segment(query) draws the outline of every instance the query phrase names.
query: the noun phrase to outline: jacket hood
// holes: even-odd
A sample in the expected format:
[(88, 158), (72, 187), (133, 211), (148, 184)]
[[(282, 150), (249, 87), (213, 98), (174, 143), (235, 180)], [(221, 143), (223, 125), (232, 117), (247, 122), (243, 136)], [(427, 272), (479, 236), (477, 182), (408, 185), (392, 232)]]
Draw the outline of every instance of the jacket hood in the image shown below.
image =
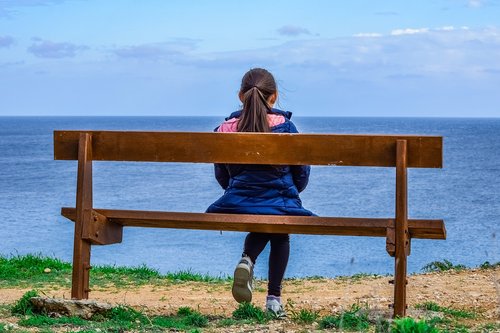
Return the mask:
[[(286, 119), (290, 120), (293, 112), (280, 110), (278, 109), (272, 108), (272, 110), (267, 112), (281, 115), (285, 117)], [(242, 110), (240, 110), (232, 113), (227, 117), (225, 119), (226, 121), (231, 119), (234, 118), (238, 118), (241, 116)]]

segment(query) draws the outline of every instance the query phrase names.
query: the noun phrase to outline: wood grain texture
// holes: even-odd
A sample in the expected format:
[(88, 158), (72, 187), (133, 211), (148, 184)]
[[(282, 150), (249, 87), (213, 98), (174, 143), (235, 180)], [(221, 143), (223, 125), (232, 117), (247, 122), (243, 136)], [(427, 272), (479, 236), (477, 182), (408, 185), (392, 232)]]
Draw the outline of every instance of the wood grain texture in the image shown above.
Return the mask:
[(89, 231), (87, 234), (83, 234), (82, 237), (84, 239), (91, 242), (92, 245), (108, 245), (122, 242), (123, 229), (122, 225), (111, 222), (107, 217), (91, 209), (91, 215), (92, 219), (90, 225)]
[(408, 217), (408, 198), (407, 175), (407, 144), (406, 140), (397, 140), (397, 154), (396, 177), (395, 226), (395, 264), (394, 307), (394, 317), (404, 317), (406, 313), (406, 296), (407, 274), (407, 257), (409, 253), (410, 240)]
[(77, 299), (88, 298), (89, 288), (89, 273), (90, 265), (91, 243), (87, 240), (83, 239), (83, 235), (87, 233), (90, 227), (91, 220), (92, 200), (92, 137), (87, 133), (79, 133), (78, 158), (77, 190), (76, 197), (75, 222), (73, 259), (72, 278), (72, 284), (71, 297)]
[(54, 131), (54, 160), (77, 160), (79, 133), (90, 133), (93, 139), (93, 159), (97, 161), (139, 161), (162, 162), (225, 163), (256, 164), (308, 165), (368, 166), (385, 167), (396, 167), (396, 140), (401, 139), (408, 141), (408, 167), (423, 168), (442, 168), (442, 136), (370, 135), (304, 134), (250, 133), (163, 132), (102, 131)]
[[(302, 234), (361, 236), (386, 237), (386, 227), (395, 219), (383, 218), (363, 218), (295, 216), (258, 215), (236, 214), (190, 213), (178, 212), (101, 209), (95, 208), (96, 212), (106, 217), (114, 223), (129, 227), (141, 227), (187, 229), (236, 231), (247, 232), (285, 233)], [(411, 236), (415, 238), (432, 239), (446, 239), (446, 232), (443, 220), (424, 220), (410, 219), (408, 223)], [(64, 207), (61, 211), (62, 215), (71, 220), (75, 221), (75, 208)]]

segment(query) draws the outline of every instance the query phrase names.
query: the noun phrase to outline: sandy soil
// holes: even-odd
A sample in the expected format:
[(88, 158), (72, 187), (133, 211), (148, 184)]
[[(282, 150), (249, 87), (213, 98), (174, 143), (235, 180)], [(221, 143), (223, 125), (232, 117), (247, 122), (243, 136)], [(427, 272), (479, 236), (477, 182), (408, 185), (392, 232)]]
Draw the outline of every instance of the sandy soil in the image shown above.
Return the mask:
[[(460, 309), (473, 310), (482, 314), (482, 318), (489, 321), (500, 320), (500, 269), (493, 270), (470, 270), (459, 272), (431, 273), (410, 276), (407, 290), (410, 315), (414, 304), (432, 301), (440, 305)], [(205, 314), (230, 316), (237, 306), (231, 295), (229, 283), (217, 284), (189, 282), (189, 283), (171, 283), (160, 286), (149, 285), (131, 288), (101, 288), (90, 293), (92, 299), (118, 304), (125, 304), (142, 308), (149, 312), (168, 314), (176, 312), (179, 307), (188, 306), (198, 310)], [(371, 308), (387, 312), (392, 299), (393, 286), (388, 282), (391, 277), (368, 277), (360, 279), (289, 280), (284, 283), (283, 294), (284, 301), (288, 303), (288, 309), (311, 309), (326, 314), (349, 308), (351, 304), (358, 302), (366, 304)], [(26, 289), (0, 289), (0, 303), (11, 303), (20, 298)], [(265, 282), (258, 281), (254, 295), (254, 304), (263, 305), (265, 301)], [(49, 288), (40, 290), (48, 296), (70, 298), (70, 290)]]

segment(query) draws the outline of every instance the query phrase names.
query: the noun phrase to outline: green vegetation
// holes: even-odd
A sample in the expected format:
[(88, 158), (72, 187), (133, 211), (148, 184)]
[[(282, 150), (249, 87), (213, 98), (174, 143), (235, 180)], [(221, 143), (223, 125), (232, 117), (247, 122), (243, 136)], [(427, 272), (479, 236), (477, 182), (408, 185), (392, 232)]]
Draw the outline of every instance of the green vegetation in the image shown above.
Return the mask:
[(319, 313), (316, 311), (304, 309), (301, 309), (299, 312), (291, 311), (291, 316), (292, 320), (298, 323), (303, 324), (311, 324), (316, 321), (316, 319), (319, 317)]
[[(13, 286), (26, 286), (37, 287), (51, 283), (56, 283), (62, 285), (70, 285), (71, 264), (62, 261), (58, 259), (43, 256), (35, 254), (27, 254), (8, 257), (0, 256), (0, 287)], [(50, 274), (44, 272), (50, 270)]]
[(484, 263), (479, 266), (479, 268), (484, 269), (494, 269), (500, 267), (500, 262), (494, 263), (493, 264), (488, 261), (485, 261)]
[(248, 302), (244, 302), (239, 304), (238, 308), (232, 314), (234, 319), (239, 320), (245, 320), (254, 321), (258, 323), (263, 323), (268, 321), (272, 318), (268, 315), (261, 309)]
[[(29, 254), (6, 257), (0, 255), (0, 287), (38, 287), (47, 286), (48, 284), (68, 287), (71, 282), (71, 264), (58, 259), (40, 255), (41, 254)], [(162, 275), (156, 270), (143, 265), (136, 267), (126, 267), (106, 265), (93, 267), (90, 276), (90, 286), (115, 286), (119, 287), (128, 286), (134, 286), (148, 284), (180, 283), (189, 281), (193, 281), (215, 283), (222, 283), (232, 280), (228, 277), (215, 277), (192, 272), (188, 270)]]
[[(14, 304), (0, 306), (0, 318), (5, 318), (15, 314), (19, 319), (17, 324), (26, 328), (14, 327), (10, 324), (0, 323), (0, 332), (27, 332), (33, 327), (37, 332), (44, 333), (61, 330), (82, 332), (167, 331), (201, 332), (206, 327), (224, 327), (247, 324), (265, 324), (274, 318), (260, 308), (248, 303), (241, 304), (233, 313), (231, 318), (215, 317), (208, 317), (190, 308), (180, 308), (175, 315), (150, 315), (126, 306), (115, 307), (105, 315), (96, 315), (90, 320), (73, 317), (50, 317), (43, 313), (36, 313), (28, 299), (39, 295), (34, 289), (24, 295)], [(289, 302), (286, 307), (290, 315), (289, 319), (299, 325), (305, 325), (304, 330), (309, 329), (307, 325), (314, 325), (317, 321), (319, 329), (334, 329), (346, 331), (374, 331), (378, 333), (417, 332), (438, 332), (455, 333), (500, 331), (500, 326), (495, 323), (483, 323), (481, 327), (470, 328), (470, 319), (477, 319), (479, 315), (472, 311), (441, 306), (433, 302), (426, 302), (415, 306), (420, 309), (437, 312), (443, 314), (426, 320), (416, 321), (410, 318), (398, 319), (392, 322), (382, 318), (369, 322), (368, 317), (368, 309), (357, 304), (352, 305), (349, 309), (339, 314), (319, 318), (319, 313), (310, 309), (297, 309)], [(34, 254), (0, 257), (0, 287), (68, 287), (71, 280), (71, 264), (57, 259)], [(157, 285), (194, 281), (208, 283), (226, 283), (225, 288), (232, 279), (228, 277), (215, 277), (191, 272), (190, 270), (162, 275), (156, 270), (143, 265), (136, 267), (96, 266), (91, 271), (91, 286), (95, 287), (118, 286), (134, 286), (146, 284)], [(445, 260), (430, 263), (423, 268), (426, 271), (462, 270), (467, 267)], [(377, 278), (381, 275), (359, 273), (349, 277), (339, 277), (346, 280), (357, 281), (366, 278)], [(500, 262), (496, 263), (485, 262), (477, 268), (484, 269), (495, 269), (500, 267)], [(312, 277), (298, 280), (291, 279), (292, 283), (306, 280), (320, 280), (324, 277)]]
[[(265, 324), (274, 318), (267, 313), (250, 303), (242, 303), (233, 313), (232, 318), (214, 317), (210, 318), (189, 307), (180, 307), (175, 315), (149, 315), (136, 309), (126, 306), (116, 306), (104, 314), (95, 315), (89, 320), (70, 316), (52, 317), (44, 313), (38, 313), (30, 304), (29, 299), (39, 295), (35, 290), (25, 293), (15, 304), (1, 311), (12, 313), (19, 318), (17, 325), (28, 328), (34, 328), (40, 333), (47, 333), (59, 330), (85, 332), (123, 332), (127, 331), (150, 332), (175, 331), (190, 332), (200, 332), (207, 327), (217, 327), (221, 328), (245, 324)], [(368, 317), (368, 308), (355, 303), (347, 310), (337, 314), (319, 318), (318, 312), (306, 309), (295, 310), (292, 303), (287, 303), (287, 308), (291, 314), (290, 318), (299, 325), (312, 325), (317, 321), (319, 329), (332, 329), (344, 331), (361, 332), (368, 331), (378, 333), (439, 333), (494, 332), (500, 328), (497, 323), (487, 323), (470, 332), (469, 327), (457, 321), (476, 317), (473, 312), (458, 310), (440, 306), (432, 301), (416, 305), (417, 308), (442, 313), (446, 316), (452, 317), (455, 321), (446, 318), (436, 317), (430, 319), (417, 321), (411, 318), (398, 318), (391, 322), (383, 318), (370, 321)], [(9, 325), (0, 323), (0, 333), (13, 331)], [(26, 331), (15, 327), (16, 332)]]
[(31, 315), (35, 312), (33, 306), (30, 301), (31, 298), (39, 296), (38, 292), (34, 290), (33, 290), (26, 292), (14, 305), (11, 310), (12, 315)]
[(430, 319), (426, 322), (431, 326), (439, 330), (436, 332), (449, 333), (457, 333), (480, 332), (490, 332), (483, 329), (470, 331), (469, 327), (460, 322), (465, 320), (465, 324), (468, 320), (477, 318), (479, 316), (474, 312), (461, 309), (455, 309), (448, 307), (441, 306), (434, 302), (424, 302), (426, 303), (416, 304), (414, 308), (442, 313), (445, 316), (437, 316)]
[(48, 327), (69, 326), (83, 326), (88, 322), (78, 317), (67, 317), (53, 318), (46, 315), (32, 315), (34, 316), (29, 316), (20, 320), (18, 323), (20, 326), (31, 327)]
[(187, 281), (204, 282), (210, 282), (208, 283), (217, 282), (222, 282), (231, 281), (233, 278), (228, 276), (224, 277), (215, 277), (208, 275), (204, 274), (194, 273), (189, 270), (181, 271), (172, 273), (168, 273), (162, 277), (172, 281), (179, 281), (183, 282)]
[(369, 328), (370, 324), (368, 317), (367, 308), (362, 308), (357, 304), (353, 304), (350, 309), (334, 316), (325, 316), (319, 320), (319, 327), (322, 329), (329, 329), (333, 328), (350, 331), (365, 331)]
[[(127, 306), (120, 306), (112, 308), (109, 312), (104, 315), (95, 315), (91, 320), (87, 320), (77, 317), (70, 317), (66, 316), (56, 317), (50, 317), (43, 313), (35, 313), (33, 308), (29, 306), (29, 299), (37, 294), (30, 291), (23, 296), (12, 308), (12, 313), (20, 317), (18, 325), (26, 327), (35, 327), (43, 329), (46, 333), (51, 328), (65, 327), (63, 328), (85, 328), (82, 332), (89, 332), (110, 331), (119, 332), (132, 330), (135, 331), (158, 331), (164, 329), (179, 331), (191, 331), (208, 326), (209, 322), (208, 318), (195, 310), (185, 307), (180, 308), (176, 315), (168, 316), (153, 316), (149, 317), (142, 312)], [(7, 330), (4, 326), (0, 326), (0, 330)]]
[(422, 271), (427, 272), (439, 272), (451, 270), (456, 270), (458, 271), (466, 269), (467, 267), (463, 265), (459, 264), (456, 265), (451, 262), (450, 261), (445, 259), (444, 261), (434, 261), (422, 267)]
[(440, 331), (436, 328), (431, 324), (424, 320), (416, 321), (412, 318), (407, 317), (405, 318), (395, 319), (392, 324), (390, 332), (393, 333), (436, 333)]
[[(25, 254), (27, 255), (0, 256), (0, 287), (23, 287), (40, 288), (48, 285), (69, 287), (71, 280), (71, 263), (39, 254)], [(109, 286), (124, 287), (148, 284), (157, 285), (168, 283), (198, 282), (215, 283), (227, 283), (233, 279), (228, 276), (220, 276), (216, 277), (187, 270), (164, 274), (160, 274), (157, 270), (143, 265), (135, 267), (126, 267), (110, 265), (93, 266), (90, 276), (90, 283), (92, 287), (102, 287)], [(430, 272), (467, 269), (464, 265), (456, 265), (448, 260), (431, 262), (421, 269), (426, 272)], [(341, 276), (337, 279), (357, 282), (365, 278), (378, 278), (383, 276), (376, 274), (358, 273), (351, 276)], [(492, 263), (487, 261), (478, 267), (484, 269), (492, 269), (500, 267), (500, 262)], [(326, 278), (318, 276), (313, 276), (300, 280), (321, 280)], [(294, 278), (286, 280), (294, 281)]]
[(389, 333), (391, 328), (390, 325), (391, 325), (389, 321), (386, 319), (382, 317), (378, 317), (376, 320), (375, 327), (375, 333)]
[(359, 282), (364, 279), (371, 278), (373, 278), (374, 279), (383, 277), (383, 275), (368, 273), (357, 273), (352, 275), (346, 276), (338, 276), (335, 278), (344, 281), (355, 282)]
[(444, 314), (449, 315), (456, 318), (475, 318), (476, 314), (472, 312), (464, 310), (453, 309), (448, 307), (443, 307), (434, 302), (425, 302), (425, 303), (414, 305), (418, 309), (422, 309), (430, 311), (440, 312)]
[(319, 316), (319, 312), (314, 310), (304, 309), (297, 310), (296, 311), (294, 302), (290, 300), (289, 299), (286, 305), (286, 308), (290, 314), (290, 318), (295, 322), (301, 324), (311, 324), (317, 320)]

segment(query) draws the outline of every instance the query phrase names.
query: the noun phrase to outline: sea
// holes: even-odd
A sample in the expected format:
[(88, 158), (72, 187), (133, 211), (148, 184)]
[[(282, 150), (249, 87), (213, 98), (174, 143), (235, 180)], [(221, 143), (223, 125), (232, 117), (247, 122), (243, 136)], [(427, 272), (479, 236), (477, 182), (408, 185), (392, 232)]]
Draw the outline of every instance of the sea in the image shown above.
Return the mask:
[[(447, 240), (412, 240), (411, 254), (408, 259), (408, 270), (412, 273), (420, 272), (425, 265), (435, 261), (449, 260), (453, 263), (474, 267), (486, 262), (497, 263), (500, 257), (500, 119), (445, 118), (296, 117), (292, 119), (302, 133), (401, 134), (439, 135), (444, 137), (444, 169), (408, 169), (409, 218), (444, 219), (447, 231)], [(0, 256), (9, 256), (35, 253), (71, 261), (74, 224), (60, 215), (61, 206), (75, 207), (77, 161), (53, 161), (53, 130), (119, 130), (212, 131), (221, 121), (223, 117), (0, 117)], [(213, 166), (209, 164), (94, 162), (94, 207), (102, 208), (202, 212), (224, 192), (213, 177)], [(184, 271), (221, 276), (231, 275), (241, 254), (245, 233), (187, 230), (135, 228), (124, 228), (123, 243), (106, 246), (92, 246), (92, 265), (104, 264), (134, 266), (145, 264), (158, 270), (162, 273)], [(303, 206), (321, 216), (393, 217), (395, 209), (395, 168), (374, 168), (327, 166), (313, 166), (308, 187), (301, 195)], [(395, 260), (385, 252), (385, 238), (308, 235), (292, 235), (290, 260), (285, 277), (325, 276), (330, 277), (360, 273), (392, 274)], [(256, 275), (263, 278), (267, 275), (269, 248), (266, 248), (257, 261)]]

